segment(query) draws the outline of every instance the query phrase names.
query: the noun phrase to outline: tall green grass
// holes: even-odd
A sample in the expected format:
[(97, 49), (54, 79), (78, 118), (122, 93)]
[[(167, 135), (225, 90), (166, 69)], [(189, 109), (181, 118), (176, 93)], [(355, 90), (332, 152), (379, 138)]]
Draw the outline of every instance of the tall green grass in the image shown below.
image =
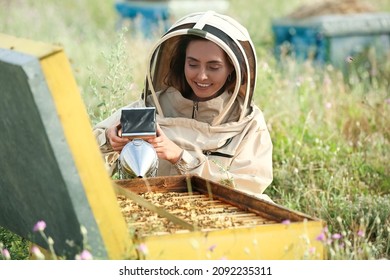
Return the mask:
[[(331, 65), (316, 66), (312, 61), (299, 62), (290, 57), (283, 57), (278, 61), (273, 54), (273, 38), (271, 30), (271, 20), (286, 14), (305, 2), (298, 0), (283, 0), (271, 1), (253, 0), (245, 1), (231, 0), (228, 13), (235, 17), (247, 27), (254, 41), (258, 55), (259, 71), (255, 100), (264, 112), (274, 144), (274, 181), (266, 191), (277, 203), (322, 219), (326, 222), (327, 227), (321, 237), (327, 249), (329, 259), (371, 259), (390, 258), (390, 109), (390, 57), (378, 60), (372, 53), (365, 54), (366, 63), (360, 65), (355, 61), (348, 63), (348, 75)], [(0, 32), (8, 34), (62, 45), (71, 61), (76, 79), (93, 124), (107, 116), (116, 108), (137, 98), (142, 90), (147, 59), (153, 40), (144, 39), (140, 33), (133, 33), (117, 27), (118, 18), (113, 7), (114, 1), (84, 1), (2, 0), (0, 4)], [(3, 229), (0, 233), (0, 240), (10, 251), (13, 259), (22, 259), (27, 257), (26, 241)], [(390, 11), (390, 2), (383, 0), (374, 2), (380, 11)]]

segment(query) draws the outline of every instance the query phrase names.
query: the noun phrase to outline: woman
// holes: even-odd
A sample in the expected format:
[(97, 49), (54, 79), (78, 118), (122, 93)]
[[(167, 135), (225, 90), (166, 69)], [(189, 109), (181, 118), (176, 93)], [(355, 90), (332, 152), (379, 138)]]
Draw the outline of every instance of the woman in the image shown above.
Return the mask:
[[(127, 107), (155, 107), (157, 111), (157, 137), (147, 140), (156, 150), (159, 160), (157, 176), (165, 176), (183, 174), (196, 174), (204, 178), (216, 181), (250, 194), (262, 197), (262, 193), (272, 181), (272, 142), (262, 112), (252, 101), (256, 78), (256, 57), (254, 47), (246, 29), (230, 17), (212, 12), (190, 14), (176, 22), (158, 42), (153, 48), (142, 98)], [(110, 167), (115, 166), (115, 161), (128, 139), (119, 137), (117, 128), (120, 118), (120, 111), (95, 126), (94, 131), (102, 151), (111, 160)]]

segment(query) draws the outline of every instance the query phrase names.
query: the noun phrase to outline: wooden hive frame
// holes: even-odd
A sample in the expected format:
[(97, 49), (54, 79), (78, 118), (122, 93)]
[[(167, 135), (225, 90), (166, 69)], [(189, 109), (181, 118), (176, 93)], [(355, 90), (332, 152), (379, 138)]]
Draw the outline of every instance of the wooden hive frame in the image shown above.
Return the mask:
[[(195, 175), (181, 176), (160, 177), (144, 179), (120, 180), (116, 181), (117, 194), (126, 196), (126, 191), (137, 194), (154, 193), (188, 193), (185, 199), (191, 199), (191, 194), (197, 194), (193, 197), (207, 199), (207, 203), (218, 203), (220, 207), (229, 206), (239, 211), (232, 214), (245, 215), (248, 226), (227, 227), (219, 229), (189, 228), (179, 230), (173, 234), (157, 232), (156, 234), (150, 233), (135, 237), (137, 242), (144, 243), (148, 249), (148, 256), (142, 256), (151, 259), (161, 258), (176, 259), (219, 259), (223, 258), (234, 259), (302, 259), (307, 257), (318, 259), (324, 259), (323, 245), (316, 238), (324, 227), (323, 221), (273, 203), (249, 195)], [(176, 216), (182, 216), (180, 212), (174, 211)], [(130, 194), (130, 196), (137, 203), (137, 198)], [(162, 217), (170, 219), (161, 212)], [(182, 224), (172, 219), (173, 223)], [(155, 212), (159, 214), (160, 206)], [(311, 256), (309, 252), (315, 252)]]

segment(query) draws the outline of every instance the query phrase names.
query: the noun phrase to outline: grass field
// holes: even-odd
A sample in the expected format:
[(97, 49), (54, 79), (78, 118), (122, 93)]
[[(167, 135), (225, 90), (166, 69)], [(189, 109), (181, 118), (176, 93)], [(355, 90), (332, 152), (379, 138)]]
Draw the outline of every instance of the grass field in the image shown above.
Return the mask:
[[(277, 203), (322, 219), (327, 222), (327, 230), (322, 237), (326, 246), (329, 259), (390, 259), (390, 52), (386, 58), (378, 59), (370, 52), (364, 53), (360, 62), (349, 62), (347, 75), (331, 65), (316, 66), (310, 61), (300, 62), (286, 56), (279, 61), (273, 55), (273, 36), (271, 30), (271, 20), (289, 13), (306, 1), (300, 0), (254, 0), (244, 1), (232, 0), (227, 13), (236, 18), (247, 27), (254, 41), (258, 55), (259, 71), (255, 100), (264, 112), (274, 144), (274, 182), (265, 192)], [(116, 108), (137, 98), (142, 88), (148, 52), (154, 41), (143, 38), (141, 33), (134, 33), (118, 27), (118, 17), (114, 9), (114, 1), (72, 0), (0, 0), (0, 32), (12, 35), (62, 45), (70, 59), (76, 79), (93, 124), (107, 116)], [(24, 259), (27, 255), (27, 242), (4, 229), (0, 229), (0, 244), (9, 250), (12, 259)], [(373, 3), (378, 10), (390, 12), (390, 3), (385, 0), (378, 0)], [(126, 28), (132, 28), (127, 22)]]

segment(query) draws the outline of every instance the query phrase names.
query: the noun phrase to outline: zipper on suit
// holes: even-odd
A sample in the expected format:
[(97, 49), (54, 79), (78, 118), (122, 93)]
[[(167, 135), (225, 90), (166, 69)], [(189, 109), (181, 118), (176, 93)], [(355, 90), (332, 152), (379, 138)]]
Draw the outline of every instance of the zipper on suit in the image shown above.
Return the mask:
[(198, 102), (196, 101), (194, 101), (193, 106), (192, 119), (196, 119), (197, 118), (198, 108)]

